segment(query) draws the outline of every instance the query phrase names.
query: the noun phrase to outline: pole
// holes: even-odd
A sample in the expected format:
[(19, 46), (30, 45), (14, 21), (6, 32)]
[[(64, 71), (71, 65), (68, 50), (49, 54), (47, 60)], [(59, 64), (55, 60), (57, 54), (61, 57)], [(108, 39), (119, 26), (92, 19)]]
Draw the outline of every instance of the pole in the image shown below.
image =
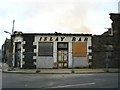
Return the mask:
[(14, 32), (14, 26), (15, 20), (13, 20), (13, 24), (12, 31), (12, 36)]
[(14, 30), (14, 26), (15, 20), (13, 20), (13, 22), (12, 33), (11, 33), (7, 31), (3, 31), (6, 33), (10, 34), (11, 38), (10, 41), (10, 45), (9, 58), (9, 63), (8, 61), (9, 65), (9, 70), (8, 68), (9, 71), (14, 70), (13, 65), (13, 38)]
[(10, 63), (10, 70), (14, 70), (13, 63), (14, 63), (13, 60), (13, 38), (14, 30), (14, 26), (15, 20), (13, 20), (13, 24), (11, 37), (11, 54), (10, 58), (11, 56)]

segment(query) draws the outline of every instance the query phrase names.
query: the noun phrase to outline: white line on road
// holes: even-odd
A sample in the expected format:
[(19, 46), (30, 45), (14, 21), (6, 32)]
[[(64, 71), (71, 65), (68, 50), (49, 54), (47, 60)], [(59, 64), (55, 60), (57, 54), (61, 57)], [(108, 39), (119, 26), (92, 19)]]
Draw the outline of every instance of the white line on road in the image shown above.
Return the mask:
[(97, 83), (84, 83), (82, 84), (78, 84), (66, 85), (62, 86), (50, 87), (48, 88), (61, 88), (74, 86), (78, 86), (87, 85), (92, 85)]

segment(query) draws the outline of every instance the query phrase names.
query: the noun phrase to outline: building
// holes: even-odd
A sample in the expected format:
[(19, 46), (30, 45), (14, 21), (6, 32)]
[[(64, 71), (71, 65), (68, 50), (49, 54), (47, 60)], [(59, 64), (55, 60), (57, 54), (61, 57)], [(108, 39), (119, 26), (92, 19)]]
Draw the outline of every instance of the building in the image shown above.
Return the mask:
[(114, 38), (113, 44), (114, 52), (113, 57), (114, 55), (114, 59), (118, 64), (116, 66), (116, 67), (120, 67), (119, 65), (120, 61), (119, 58), (120, 60), (120, 13), (110, 13), (110, 19), (112, 20), (112, 24), (110, 25), (112, 25), (113, 33), (113, 40)]
[[(113, 56), (113, 36), (110, 36), (107, 31), (106, 33), (104, 33), (101, 35), (94, 35), (92, 40), (94, 41), (92, 41), (93, 45), (93, 62), (92, 67), (95, 68), (102, 68), (111, 67), (115, 67), (117, 63), (117, 62), (114, 61)], [(108, 47), (108, 51), (107, 49)], [(108, 55), (109, 53), (109, 57)]]
[(119, 57), (120, 49), (120, 14), (116, 13), (110, 13), (109, 16), (110, 14), (110, 18), (112, 21), (111, 28), (108, 28), (108, 31), (105, 32), (101, 35), (94, 35), (92, 40), (93, 48), (93, 60), (92, 67), (95, 68), (107, 68), (105, 67), (112, 68), (118, 68), (119, 66), (120, 60), (119, 62), (120, 55)]
[(6, 39), (3, 45), (2, 46), (2, 62), (7, 63), (9, 63), (11, 50), (10, 49), (11, 44), (11, 40), (7, 38)]
[(13, 65), (14, 67), (27, 68), (80, 68), (89, 67), (91, 64), (92, 55), (91, 57), (92, 50), (92, 35), (90, 34), (72, 34), (56, 33), (58, 32), (52, 33), (30, 33), (14, 32), (13, 39)]

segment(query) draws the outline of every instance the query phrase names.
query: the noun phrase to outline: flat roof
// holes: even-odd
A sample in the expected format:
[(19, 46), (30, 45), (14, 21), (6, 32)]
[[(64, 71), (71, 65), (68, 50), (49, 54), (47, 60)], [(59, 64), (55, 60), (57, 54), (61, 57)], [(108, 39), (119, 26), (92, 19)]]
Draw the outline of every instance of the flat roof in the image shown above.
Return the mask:
[(70, 33), (23, 33), (23, 35), (53, 35), (57, 36), (61, 35), (68, 36), (92, 36), (92, 34), (82, 34)]
[(24, 35), (22, 36), (27, 35), (42, 35), (40, 36), (44, 35), (48, 35), (47, 36), (49, 35), (58, 36), (92, 36), (92, 34), (86, 34), (80, 33), (82, 34), (76, 33), (57, 33), (59, 32), (51, 33), (24, 33), (20, 31), (15, 31), (13, 35), (13, 36), (20, 35)]

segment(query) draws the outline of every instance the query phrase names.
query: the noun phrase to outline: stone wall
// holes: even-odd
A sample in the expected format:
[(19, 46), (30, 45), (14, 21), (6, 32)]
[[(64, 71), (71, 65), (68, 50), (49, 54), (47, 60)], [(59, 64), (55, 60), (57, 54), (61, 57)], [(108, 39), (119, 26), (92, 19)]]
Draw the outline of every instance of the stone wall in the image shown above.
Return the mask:
[(92, 40), (93, 48), (93, 60), (92, 67), (95, 68), (107, 68), (105, 67), (114, 68), (118, 68), (119, 66), (118, 64), (120, 60), (119, 61), (120, 55), (120, 14), (110, 14), (110, 18), (112, 21), (112, 25), (111, 23), (112, 27), (111, 29), (113, 33), (113, 34), (110, 35), (109, 32), (109, 30), (101, 35), (94, 35)]

